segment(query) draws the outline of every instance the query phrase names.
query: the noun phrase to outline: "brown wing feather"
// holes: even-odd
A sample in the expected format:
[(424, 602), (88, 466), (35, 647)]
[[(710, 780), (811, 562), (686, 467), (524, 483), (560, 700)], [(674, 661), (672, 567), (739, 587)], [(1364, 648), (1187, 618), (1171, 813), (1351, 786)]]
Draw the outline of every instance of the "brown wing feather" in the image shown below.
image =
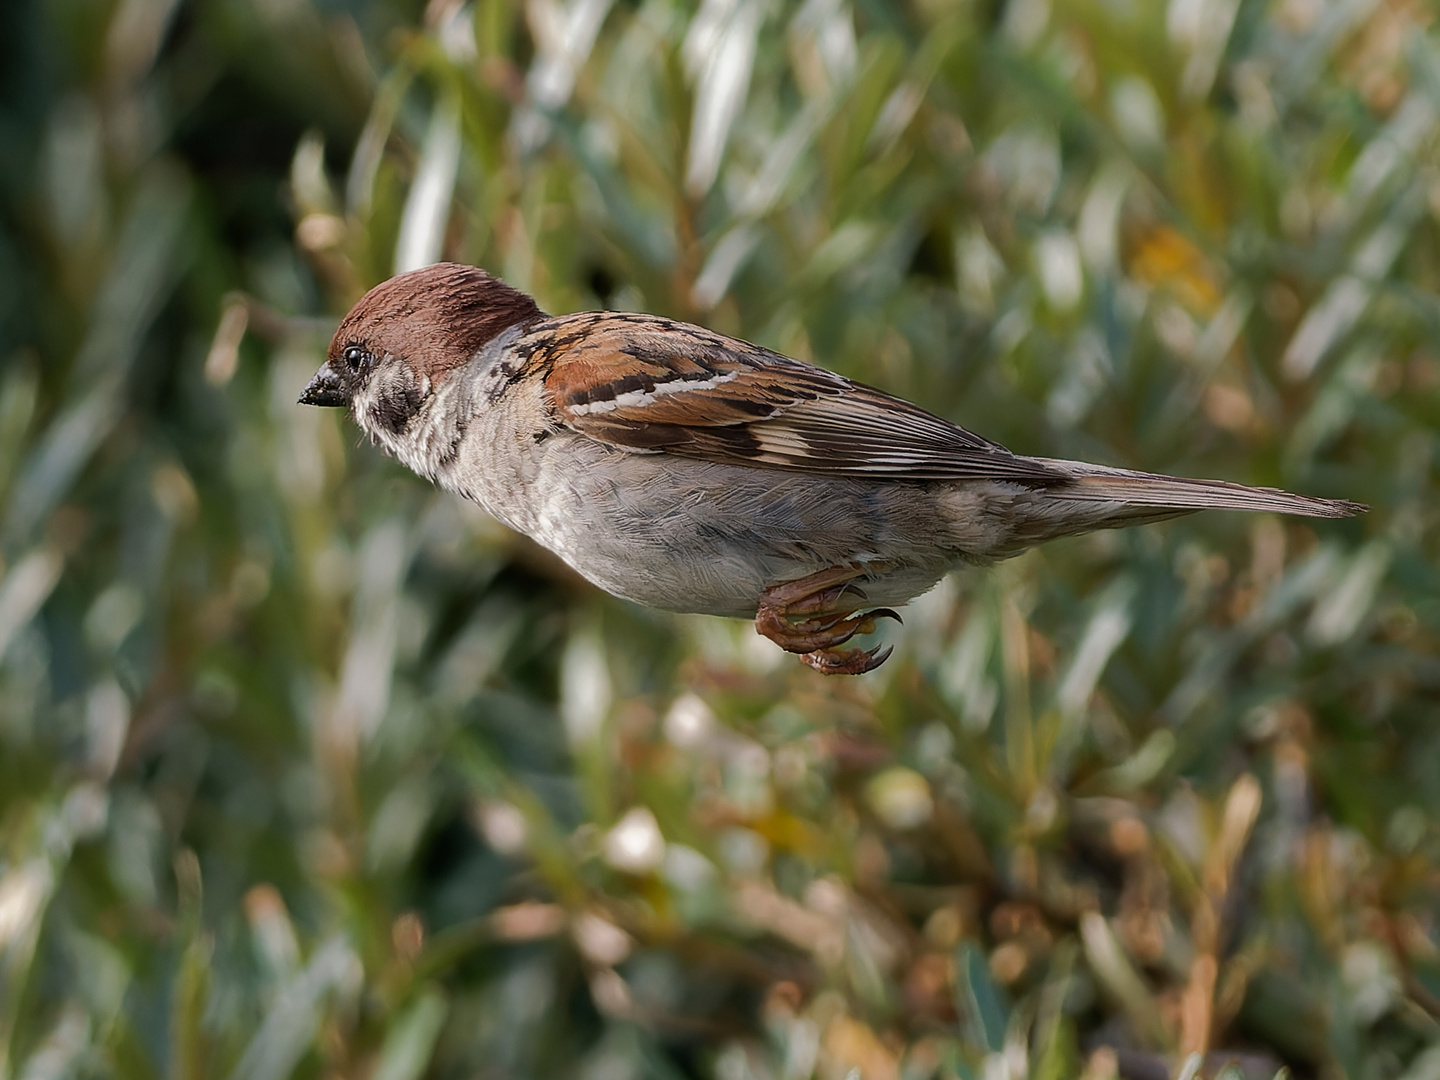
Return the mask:
[(590, 313), (551, 319), (528, 332), (530, 361), (548, 368), (544, 383), (560, 423), (599, 441), (635, 450), (661, 451), (694, 458), (831, 475), (897, 475), (918, 479), (991, 479), (1054, 484), (1066, 475), (941, 419), (912, 404), (833, 373), (700, 328), (652, 316), (606, 313)]

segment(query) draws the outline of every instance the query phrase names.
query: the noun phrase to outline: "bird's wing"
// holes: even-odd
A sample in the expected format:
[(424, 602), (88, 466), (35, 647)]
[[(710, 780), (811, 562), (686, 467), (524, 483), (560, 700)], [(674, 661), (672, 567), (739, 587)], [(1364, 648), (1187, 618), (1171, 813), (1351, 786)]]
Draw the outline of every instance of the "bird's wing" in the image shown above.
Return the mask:
[(557, 422), (593, 439), (632, 451), (663, 452), (698, 459), (835, 476), (886, 476), (911, 479), (992, 479), (1044, 485), (1065, 480), (1066, 474), (967, 431), (912, 404), (833, 373), (700, 328), (652, 316), (611, 313), (588, 313), (547, 320), (530, 328), (522, 347), (528, 368), (539, 365)]

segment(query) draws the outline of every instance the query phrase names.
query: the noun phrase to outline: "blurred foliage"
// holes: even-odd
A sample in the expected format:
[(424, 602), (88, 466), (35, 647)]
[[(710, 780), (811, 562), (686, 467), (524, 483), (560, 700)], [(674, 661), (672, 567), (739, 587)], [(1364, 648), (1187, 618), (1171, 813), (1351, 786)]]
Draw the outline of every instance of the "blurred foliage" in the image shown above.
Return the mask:
[[(1435, 453), (1440, 407), (1440, 32), (1426, 0), (805, 0), (631, 0), (5, 0), (0, 13), (0, 1077), (827, 1079), (1270, 1075), (1433, 1078), (1440, 1072), (1440, 550)], [(484, 264), (558, 312), (605, 305), (687, 317), (884, 386), (1024, 452), (1265, 483), (1373, 503), (1367, 519), (1325, 524), (1219, 514), (1072, 541), (951, 580), (909, 609), (891, 662), (863, 679), (822, 679), (733, 622), (652, 614), (596, 594), (539, 551), (363, 446), (346, 418), (293, 405), (339, 314), (375, 280), (441, 256)]]

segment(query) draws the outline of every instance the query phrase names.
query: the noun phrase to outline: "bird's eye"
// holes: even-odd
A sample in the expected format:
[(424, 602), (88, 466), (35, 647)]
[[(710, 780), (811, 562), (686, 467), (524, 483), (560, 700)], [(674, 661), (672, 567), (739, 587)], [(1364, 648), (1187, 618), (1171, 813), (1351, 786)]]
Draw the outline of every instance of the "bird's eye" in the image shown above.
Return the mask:
[(345, 364), (352, 373), (357, 373), (369, 362), (370, 354), (360, 346), (352, 345), (344, 349), (343, 356)]

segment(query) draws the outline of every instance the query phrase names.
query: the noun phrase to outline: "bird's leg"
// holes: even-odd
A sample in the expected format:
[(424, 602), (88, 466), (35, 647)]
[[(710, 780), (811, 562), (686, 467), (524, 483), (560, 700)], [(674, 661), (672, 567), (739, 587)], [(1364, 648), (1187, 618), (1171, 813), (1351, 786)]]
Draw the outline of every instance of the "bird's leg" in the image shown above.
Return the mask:
[(787, 651), (800, 654), (802, 662), (825, 674), (859, 674), (875, 669), (887, 659), (893, 649), (877, 647), (869, 650), (837, 648), (856, 635), (874, 632), (877, 618), (892, 618), (900, 622), (900, 616), (888, 607), (858, 612), (866, 594), (852, 582), (868, 572), (859, 566), (833, 567), (804, 578), (772, 586), (763, 592), (755, 619), (756, 631)]

